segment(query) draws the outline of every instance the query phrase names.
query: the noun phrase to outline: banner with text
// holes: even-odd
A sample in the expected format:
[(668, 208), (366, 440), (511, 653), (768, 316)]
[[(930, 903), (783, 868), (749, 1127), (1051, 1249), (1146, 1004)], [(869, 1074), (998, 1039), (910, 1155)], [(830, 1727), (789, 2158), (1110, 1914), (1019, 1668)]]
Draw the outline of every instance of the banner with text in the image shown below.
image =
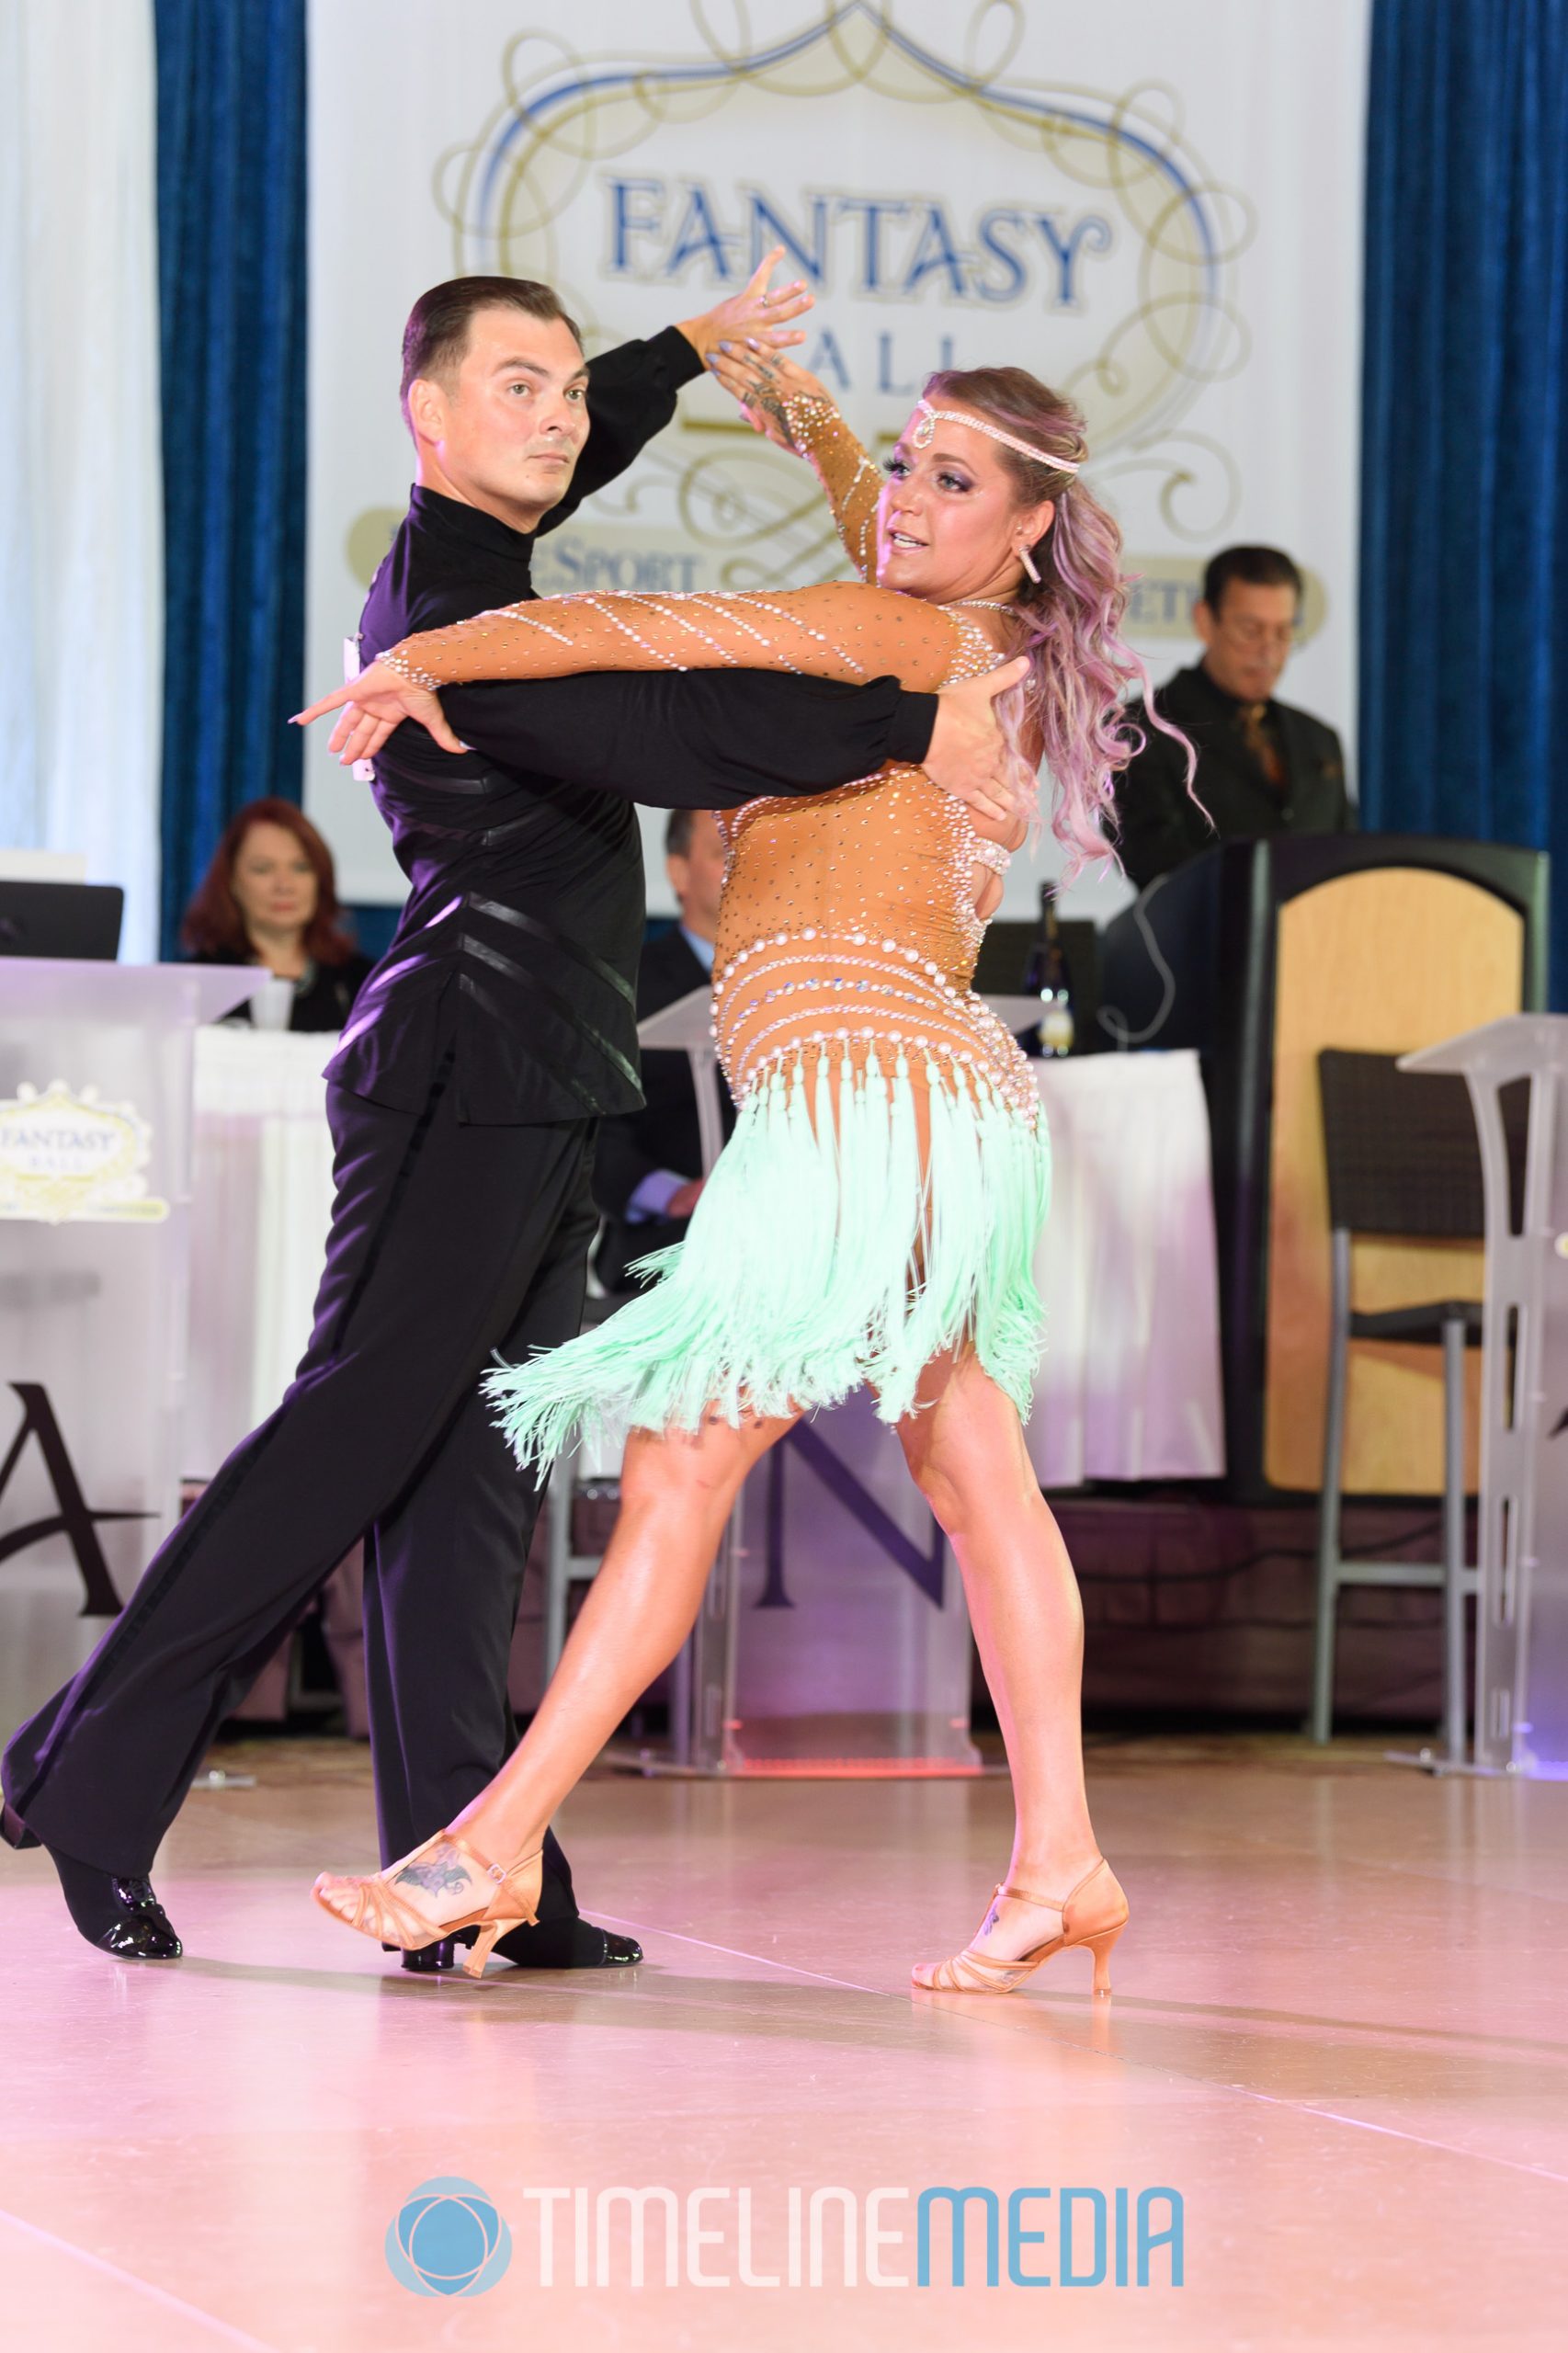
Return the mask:
[[(1312, 10), (1259, 9), (1253, 0), (1124, 0), (1115, 10), (970, 0), (577, 0), (566, 36), (542, 28), (525, 0), (478, 0), (439, 15), (415, 0), (315, 0), (312, 10), (310, 674), (312, 693), (335, 681), (369, 578), (403, 509), (413, 465), (396, 394), (402, 324), (423, 287), (458, 273), (495, 271), (550, 279), (597, 349), (710, 308), (776, 243), (817, 297), (801, 358), (824, 380), (873, 451), (889, 446), (932, 368), (1018, 362), (1069, 392), (1087, 413), (1094, 487), (1119, 513), (1137, 587), (1131, 632), (1158, 678), (1191, 657), (1190, 609), (1206, 557), (1236, 540), (1284, 545), (1309, 575), (1308, 604), (1285, 695), (1351, 732), (1360, 289), (1361, 143), (1369, 0), (1323, 0)], [(845, 571), (812, 479), (746, 428), (716, 385), (699, 381), (631, 472), (539, 545), (539, 589), (790, 586)], [(322, 728), (309, 748), (307, 802), (336, 849), (345, 898), (394, 900), (403, 888), (368, 792), (329, 760)], [(1050, 858), (1014, 861), (1007, 911), (1027, 913)], [(650, 904), (671, 904), (650, 818)], [(1103, 914), (1121, 895), (1114, 882), (1083, 886), (1083, 908)]]

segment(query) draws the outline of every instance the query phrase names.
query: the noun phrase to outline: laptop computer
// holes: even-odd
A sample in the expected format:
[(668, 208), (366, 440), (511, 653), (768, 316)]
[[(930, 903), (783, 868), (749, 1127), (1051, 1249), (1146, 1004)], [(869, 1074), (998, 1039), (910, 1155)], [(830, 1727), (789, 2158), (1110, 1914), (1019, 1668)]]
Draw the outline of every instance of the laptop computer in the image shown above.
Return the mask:
[(125, 893), (119, 886), (0, 880), (0, 957), (73, 960), (114, 961), (118, 954)]

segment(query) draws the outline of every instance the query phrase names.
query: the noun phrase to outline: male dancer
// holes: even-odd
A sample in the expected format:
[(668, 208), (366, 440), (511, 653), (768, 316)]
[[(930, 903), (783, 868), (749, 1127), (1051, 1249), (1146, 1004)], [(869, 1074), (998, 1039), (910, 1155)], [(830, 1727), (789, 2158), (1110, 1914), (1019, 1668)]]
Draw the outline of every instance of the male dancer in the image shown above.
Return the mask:
[[(633, 980), (643, 905), (633, 797), (660, 805), (734, 806), (760, 792), (816, 792), (906, 756), (978, 806), (994, 805), (1004, 755), (988, 700), (1011, 671), (933, 699), (903, 696), (891, 678), (857, 689), (759, 673), (660, 674), (471, 688), (449, 699), (445, 745), (405, 725), (377, 756), (376, 797), (413, 888), (392, 948), (367, 983), (328, 1074), (337, 1191), (312, 1340), (283, 1404), (237, 1449), (162, 1549), (84, 1669), (18, 1732), (4, 1757), (6, 1837), (47, 1846), (80, 1932), (123, 1958), (176, 1958), (182, 1949), (147, 1876), (211, 1735), (301, 1607), (361, 1531), (367, 1532), (367, 1657), (382, 1856), (391, 1860), (458, 1813), (501, 1764), (513, 1738), (505, 1675), (524, 1554), (540, 1500), (481, 1405), (478, 1375), (575, 1333), (595, 1220), (587, 1184), (596, 1120), (637, 1105)], [(417, 453), (417, 487), (362, 617), (366, 659), (409, 632), (528, 596), (532, 536), (629, 463), (721, 337), (799, 338), (766, 324), (806, 307), (802, 289), (773, 301), (763, 291), (772, 257), (743, 294), (716, 312), (585, 365), (576, 333), (550, 289), (523, 279), (464, 278), (433, 290), (415, 305), (404, 335), (403, 402)], [(641, 1958), (636, 1945), (579, 1921), (565, 1858), (551, 1839), (539, 1922), (497, 1948), (524, 1965), (583, 1965)]]

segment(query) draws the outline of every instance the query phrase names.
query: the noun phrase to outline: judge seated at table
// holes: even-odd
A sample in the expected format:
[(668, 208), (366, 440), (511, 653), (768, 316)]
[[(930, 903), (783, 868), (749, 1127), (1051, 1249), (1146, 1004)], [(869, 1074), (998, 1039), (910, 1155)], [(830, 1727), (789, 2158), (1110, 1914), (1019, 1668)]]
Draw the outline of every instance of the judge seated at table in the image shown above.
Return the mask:
[(1198, 665), (1181, 670), (1155, 690), (1155, 707), (1196, 748), (1195, 801), (1187, 790), (1182, 745), (1150, 726), (1142, 699), (1128, 704), (1126, 716), (1144, 734), (1144, 745), (1121, 774), (1116, 791), (1119, 852), (1128, 876), (1140, 889), (1220, 842), (1280, 833), (1324, 834), (1355, 829), (1356, 816), (1347, 793), (1342, 745), (1335, 730), (1314, 716), (1278, 699), (1275, 692), (1292, 648), (1303, 589), (1300, 571), (1287, 553), (1268, 547), (1233, 547), (1210, 561), (1192, 621), (1204, 651)]
[[(371, 967), (342, 923), (332, 856), (324, 837), (299, 808), (281, 798), (268, 797), (243, 805), (231, 820), (182, 923), (181, 941), (193, 961), (264, 969), (293, 988), (286, 1028), (296, 1032), (340, 1031)], [(239, 1004), (226, 1018), (251, 1021), (251, 1006)]]
[[(643, 1108), (603, 1121), (596, 1154), (594, 1194), (606, 1222), (594, 1265), (598, 1280), (612, 1296), (629, 1294), (640, 1287), (627, 1270), (630, 1262), (683, 1238), (703, 1186), (698, 1105), (689, 1060), (685, 1051), (642, 1051)], [(678, 925), (643, 945), (638, 978), (637, 1012), (640, 1023), (710, 983), (725, 855), (717, 824), (710, 812), (672, 812), (665, 832), (665, 870), (679, 910)], [(733, 1107), (720, 1079), (724, 1134), (733, 1128)]]

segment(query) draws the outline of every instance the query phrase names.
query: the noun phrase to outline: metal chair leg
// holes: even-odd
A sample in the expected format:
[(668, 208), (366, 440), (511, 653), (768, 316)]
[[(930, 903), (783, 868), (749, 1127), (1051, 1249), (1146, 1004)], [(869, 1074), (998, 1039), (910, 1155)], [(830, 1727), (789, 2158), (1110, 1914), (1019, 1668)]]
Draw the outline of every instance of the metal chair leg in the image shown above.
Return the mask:
[(571, 1544), (571, 1520), (574, 1477), (574, 1458), (568, 1456), (555, 1463), (550, 1474), (545, 1501), (548, 1522), (545, 1608), (545, 1684), (553, 1677), (565, 1641)]
[(1463, 1318), (1446, 1318), (1443, 1330), (1445, 1433), (1445, 1479), (1443, 1524), (1444, 1682), (1443, 1737), (1449, 1762), (1462, 1763), (1468, 1753), (1466, 1689), (1465, 1532), (1465, 1336)]
[(1320, 1498), (1312, 1689), (1309, 1732), (1313, 1743), (1327, 1744), (1332, 1731), (1336, 1619), (1341, 1562), (1340, 1546), (1343, 1460), (1350, 1309), (1351, 1237), (1346, 1229), (1336, 1228), (1332, 1234), (1332, 1273), (1328, 1390), (1325, 1406), (1324, 1467)]

